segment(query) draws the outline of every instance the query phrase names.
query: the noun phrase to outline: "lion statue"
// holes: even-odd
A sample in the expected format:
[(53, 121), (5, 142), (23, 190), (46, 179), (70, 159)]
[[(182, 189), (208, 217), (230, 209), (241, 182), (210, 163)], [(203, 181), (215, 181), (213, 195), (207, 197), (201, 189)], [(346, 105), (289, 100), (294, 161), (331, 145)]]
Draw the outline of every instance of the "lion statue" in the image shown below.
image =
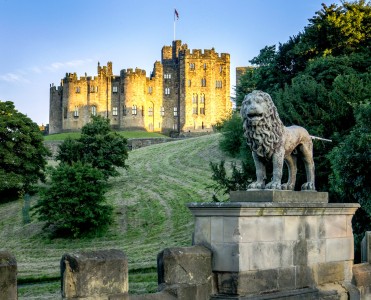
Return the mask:
[[(300, 153), (304, 162), (306, 171), (307, 182), (302, 185), (301, 190), (315, 190), (315, 183), (312, 139), (308, 132), (303, 127), (295, 126), (285, 127), (280, 119), (275, 106), (269, 94), (256, 90), (251, 93), (246, 95), (241, 106), (241, 115), (243, 122), (244, 135), (251, 149), (256, 169), (256, 174), (257, 180), (249, 185), (247, 189), (294, 190), (295, 186), (297, 170), (297, 157)], [(273, 164), (273, 177), (271, 182), (265, 184), (266, 179), (266, 164), (271, 161)], [(281, 185), (283, 165), (284, 161), (288, 167), (288, 182)]]

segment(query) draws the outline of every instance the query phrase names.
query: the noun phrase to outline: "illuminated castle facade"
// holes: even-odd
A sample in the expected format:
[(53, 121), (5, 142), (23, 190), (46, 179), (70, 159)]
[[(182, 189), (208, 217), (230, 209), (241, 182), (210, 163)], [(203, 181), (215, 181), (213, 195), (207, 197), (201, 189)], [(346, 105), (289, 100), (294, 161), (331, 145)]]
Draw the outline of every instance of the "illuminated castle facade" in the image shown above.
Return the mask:
[(109, 118), (113, 129), (137, 129), (150, 131), (167, 132), (210, 131), (215, 123), (223, 118), (231, 111), (230, 90), (230, 55), (225, 53), (219, 55), (214, 49), (201, 51), (197, 49), (190, 51), (187, 45), (176, 39), (171, 46), (163, 46), (161, 61), (156, 61), (149, 78), (144, 70), (138, 69), (122, 69), (119, 76), (112, 73), (112, 63), (108, 61), (107, 66), (102, 66), (98, 63), (97, 76), (92, 77), (86, 76), (77, 78), (76, 73), (67, 73), (58, 87), (51, 85), (50, 95), (49, 134), (79, 130), (90, 121), (92, 115), (99, 115)]

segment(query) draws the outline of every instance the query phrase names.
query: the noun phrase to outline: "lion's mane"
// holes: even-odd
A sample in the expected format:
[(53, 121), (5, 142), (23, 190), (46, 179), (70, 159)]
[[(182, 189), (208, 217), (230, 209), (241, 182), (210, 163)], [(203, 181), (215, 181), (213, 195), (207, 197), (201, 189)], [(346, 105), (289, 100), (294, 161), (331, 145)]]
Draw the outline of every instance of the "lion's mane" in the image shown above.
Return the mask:
[(258, 123), (253, 125), (248, 119), (246, 114), (242, 113), (244, 134), (247, 139), (247, 143), (254, 152), (261, 157), (269, 159), (277, 148), (279, 148), (282, 144), (282, 138), (284, 131), (284, 126), (278, 115), (277, 109), (272, 100), (269, 94), (259, 91), (254, 91), (245, 97), (251, 97), (254, 102), (257, 97), (262, 98), (266, 103), (268, 107), (268, 111), (264, 111), (262, 119)]

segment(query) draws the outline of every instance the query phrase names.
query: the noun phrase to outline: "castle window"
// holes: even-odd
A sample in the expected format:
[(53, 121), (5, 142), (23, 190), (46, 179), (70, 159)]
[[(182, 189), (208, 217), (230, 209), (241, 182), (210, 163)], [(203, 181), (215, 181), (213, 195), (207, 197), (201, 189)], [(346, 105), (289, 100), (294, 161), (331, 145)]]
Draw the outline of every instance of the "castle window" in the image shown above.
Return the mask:
[(207, 68), (207, 64), (205, 62), (203, 65), (203, 69), (206, 70)]
[(192, 98), (192, 102), (193, 104), (197, 104), (198, 102), (198, 95), (197, 94), (193, 94)]
[(207, 79), (203, 78), (201, 80), (201, 85), (202, 87), (206, 87), (206, 80)]
[(222, 73), (223, 69), (222, 65), (220, 65), (219, 72)]
[(113, 116), (117, 116), (118, 114), (118, 107), (113, 107), (112, 110), (112, 114)]
[(202, 107), (200, 109), (200, 114), (206, 115), (205, 114), (205, 109), (206, 108)]
[(95, 92), (95, 88), (92, 84), (90, 87), (90, 92), (93, 93)]
[(152, 94), (153, 88), (154, 87), (150, 86), (148, 88), (148, 93), (151, 94)]
[(171, 79), (171, 74), (169, 73), (165, 74), (164, 75), (164, 79)]
[(202, 94), (200, 99), (200, 103), (203, 104), (205, 103), (205, 96), (206, 95)]
[(193, 63), (189, 63), (189, 66), (190, 70), (194, 70), (195, 68), (195, 64)]
[(80, 93), (80, 87), (76, 87), (76, 93)]
[(75, 118), (79, 117), (79, 113), (78, 106), (75, 106), (74, 115)]
[(164, 110), (165, 112), (164, 107), (161, 107), (160, 110), (160, 115), (163, 116), (164, 116)]
[(98, 86), (95, 87), (95, 92), (98, 92)]
[(198, 114), (198, 108), (197, 107), (193, 107), (193, 114)]
[(132, 107), (132, 115), (137, 115), (137, 107), (138, 106), (134, 105)]
[(126, 116), (127, 114), (126, 107), (124, 104), (123, 109), (123, 116)]
[(222, 81), (221, 80), (217, 80), (216, 83), (216, 88), (222, 88)]
[(64, 119), (67, 119), (68, 111), (67, 107), (64, 107)]
[(144, 116), (145, 115), (144, 110), (144, 106), (141, 107), (142, 116)]
[(96, 116), (97, 113), (96, 106), (92, 106), (91, 109), (91, 114), (94, 116)]
[(170, 88), (165, 88), (165, 95), (170, 95)]
[(117, 93), (118, 91), (118, 87), (117, 86), (113, 86), (112, 91), (114, 92), (112, 93)]
[(148, 110), (148, 116), (153, 116), (153, 107), (149, 107)]
[(188, 86), (191, 87), (191, 80), (189, 78), (188, 82)]
[(178, 108), (176, 107), (174, 107), (173, 113), (175, 118), (176, 117), (178, 116)]

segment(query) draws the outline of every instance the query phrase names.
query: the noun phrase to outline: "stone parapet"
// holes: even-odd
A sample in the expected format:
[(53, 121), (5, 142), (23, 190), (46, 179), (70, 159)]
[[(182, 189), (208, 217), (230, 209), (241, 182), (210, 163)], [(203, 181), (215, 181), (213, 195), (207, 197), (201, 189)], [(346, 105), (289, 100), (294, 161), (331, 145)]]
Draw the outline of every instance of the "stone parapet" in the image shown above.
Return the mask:
[(128, 264), (126, 256), (122, 251), (116, 250), (99, 250), (101, 251), (83, 252), (79, 252), (71, 254), (66, 254), (62, 256), (61, 263), (62, 295), (63, 299), (92, 299), (97, 300), (102, 299), (119, 299), (121, 300), (128, 299)]
[(17, 300), (17, 263), (15, 257), (10, 253), (6, 251), (0, 251), (0, 300)]
[(212, 252), (208, 249), (202, 246), (194, 246), (190, 247), (167, 248), (158, 254), (157, 262), (158, 266), (158, 281), (160, 290), (178, 299), (189, 300), (187, 299), (202, 300), (209, 300), (210, 295), (213, 293), (213, 276), (211, 267), (212, 265)]
[[(293, 290), (317, 286), (334, 282), (350, 282), (352, 278), (353, 254), (353, 236), (351, 222), (353, 215), (358, 208), (359, 204), (331, 204), (320, 202), (314, 203), (309, 201), (305, 204), (301, 199), (290, 203), (280, 202), (241, 202), (219, 203), (192, 203), (187, 205), (195, 217), (194, 245), (205, 245), (213, 251), (213, 271), (217, 277), (217, 285), (219, 293), (245, 296), (276, 291)], [(306, 197), (312, 193), (301, 192), (295, 195)]]

